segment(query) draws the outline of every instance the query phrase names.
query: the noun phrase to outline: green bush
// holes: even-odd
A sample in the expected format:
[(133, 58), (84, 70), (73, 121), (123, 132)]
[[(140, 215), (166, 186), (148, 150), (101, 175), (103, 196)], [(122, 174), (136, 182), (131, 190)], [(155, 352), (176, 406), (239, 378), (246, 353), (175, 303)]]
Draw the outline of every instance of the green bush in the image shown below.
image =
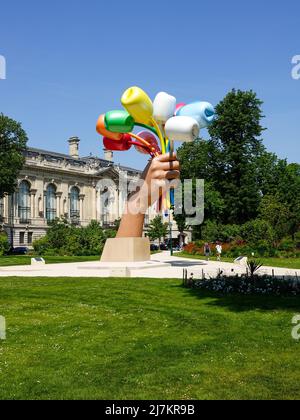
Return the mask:
[(219, 233), (219, 240), (225, 242), (230, 242), (240, 237), (241, 231), (241, 227), (237, 225), (221, 225), (221, 229)]
[(278, 247), (279, 250), (282, 251), (290, 252), (294, 252), (296, 247), (296, 244), (291, 237), (286, 237), (288, 238), (284, 238), (280, 243)]
[(63, 219), (59, 219), (54, 221), (50, 226), (46, 236), (34, 242), (34, 249), (39, 255), (52, 256), (56, 255), (65, 256), (86, 256), (101, 255), (106, 239), (116, 236), (116, 230), (104, 230), (98, 222), (92, 221), (88, 227), (77, 227), (69, 225), (67, 221)]
[(256, 219), (244, 224), (241, 228), (241, 235), (244, 240), (248, 243), (256, 247), (260, 241), (264, 241), (270, 245), (268, 246), (272, 246), (275, 236), (274, 232), (269, 222), (264, 220)]
[(1, 234), (0, 232), (0, 256), (2, 256), (9, 251), (10, 245), (7, 236), (3, 231)]
[(213, 221), (207, 221), (204, 225), (202, 229), (202, 237), (204, 241), (211, 242), (221, 241), (222, 242), (230, 242), (239, 237), (241, 229), (239, 225), (225, 225), (219, 224)]
[(207, 221), (203, 227), (202, 230), (202, 237), (205, 241), (210, 242), (215, 242), (217, 239), (218, 241), (219, 231), (219, 227), (217, 223), (213, 221)]
[(296, 248), (300, 249), (300, 231), (298, 231), (295, 235), (295, 242)]
[(40, 255), (45, 255), (45, 252), (50, 248), (50, 244), (48, 239), (47, 236), (45, 236), (33, 242), (33, 247), (36, 253)]

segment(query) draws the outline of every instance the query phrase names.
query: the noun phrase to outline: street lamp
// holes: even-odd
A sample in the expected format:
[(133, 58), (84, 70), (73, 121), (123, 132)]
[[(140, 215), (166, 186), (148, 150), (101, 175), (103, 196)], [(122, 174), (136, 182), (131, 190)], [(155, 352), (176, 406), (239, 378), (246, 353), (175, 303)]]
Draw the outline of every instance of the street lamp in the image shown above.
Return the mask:
[(170, 253), (172, 257), (173, 255), (173, 245), (172, 230), (173, 224), (171, 218), (171, 208), (169, 211), (169, 233), (170, 249)]

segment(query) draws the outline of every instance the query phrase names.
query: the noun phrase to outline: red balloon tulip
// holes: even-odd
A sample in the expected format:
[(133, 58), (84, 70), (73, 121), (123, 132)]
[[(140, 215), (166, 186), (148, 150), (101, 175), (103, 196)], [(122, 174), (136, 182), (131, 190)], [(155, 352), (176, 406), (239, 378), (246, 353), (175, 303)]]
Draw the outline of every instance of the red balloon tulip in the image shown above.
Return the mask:
[(130, 135), (126, 134), (124, 134), (120, 140), (115, 140), (105, 137), (103, 140), (104, 146), (107, 150), (116, 151), (128, 151), (132, 147)]
[[(143, 131), (139, 133), (138, 132), (137, 136), (140, 137), (149, 143), (151, 147), (148, 149), (150, 150), (154, 153), (156, 153), (160, 152), (160, 150), (156, 137), (151, 132), (147, 131)], [(148, 152), (147, 149), (135, 145), (136, 150), (141, 153), (144, 154), (149, 154), (149, 150)], [(152, 147), (152, 151), (151, 149)]]

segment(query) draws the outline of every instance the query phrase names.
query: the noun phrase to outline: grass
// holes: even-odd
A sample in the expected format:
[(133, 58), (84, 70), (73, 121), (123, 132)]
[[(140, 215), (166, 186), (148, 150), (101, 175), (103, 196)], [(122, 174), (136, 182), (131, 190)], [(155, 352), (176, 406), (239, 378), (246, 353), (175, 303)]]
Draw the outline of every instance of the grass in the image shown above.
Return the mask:
[[(42, 258), (44, 258), (47, 264), (70, 263), (81, 262), (96, 261), (100, 261), (100, 256), (46, 256)], [(9, 255), (7, 256), (0, 256), (0, 266), (14, 266), (27, 265), (31, 265), (31, 258), (35, 257), (35, 255), (25, 255), (17, 256)], [(151, 254), (158, 254), (162, 251), (154, 251), (156, 252), (151, 252)]]
[[(259, 260), (264, 266), (284, 268), (291, 269), (300, 269), (300, 258), (264, 258), (258, 257), (257, 260)], [(196, 255), (191, 255), (184, 252), (174, 254), (178, 257), (182, 257), (184, 258), (195, 259), (206, 260), (206, 256)], [(222, 257), (222, 262), (228, 262), (233, 263), (234, 259), (230, 258)], [(210, 260), (213, 261), (217, 261), (217, 257), (211, 257)]]
[(0, 314), (6, 317), (7, 327), (7, 341), (0, 341), (0, 399), (234, 399), (300, 399), (299, 373), (300, 369), (299, 349), (300, 343), (291, 338), (292, 318), (300, 309), (300, 298), (240, 297), (242, 296), (221, 297), (183, 288), (179, 280), (127, 279), (44, 279), (1, 278), (0, 283)]
[[(98, 256), (84, 256), (80, 257), (68, 256), (47, 256), (42, 258), (44, 258), (47, 264), (68, 263), (80, 262), (93, 261), (97, 261), (101, 258)], [(19, 256), (14, 256), (8, 255), (10, 256), (0, 256), (0, 266), (14, 266), (27, 265), (31, 265), (31, 260), (34, 256), (25, 255)]]

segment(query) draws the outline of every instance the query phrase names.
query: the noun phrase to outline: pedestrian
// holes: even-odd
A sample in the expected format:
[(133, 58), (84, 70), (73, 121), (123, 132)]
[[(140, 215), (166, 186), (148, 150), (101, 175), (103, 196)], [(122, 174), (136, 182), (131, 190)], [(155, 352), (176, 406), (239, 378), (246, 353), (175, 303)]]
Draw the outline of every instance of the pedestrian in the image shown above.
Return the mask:
[(207, 243), (205, 243), (204, 248), (204, 253), (207, 260), (208, 262), (210, 259), (211, 253), (211, 249), (209, 244)]
[(222, 251), (223, 250), (222, 246), (220, 242), (217, 242), (216, 248), (217, 258), (218, 261), (221, 261)]

